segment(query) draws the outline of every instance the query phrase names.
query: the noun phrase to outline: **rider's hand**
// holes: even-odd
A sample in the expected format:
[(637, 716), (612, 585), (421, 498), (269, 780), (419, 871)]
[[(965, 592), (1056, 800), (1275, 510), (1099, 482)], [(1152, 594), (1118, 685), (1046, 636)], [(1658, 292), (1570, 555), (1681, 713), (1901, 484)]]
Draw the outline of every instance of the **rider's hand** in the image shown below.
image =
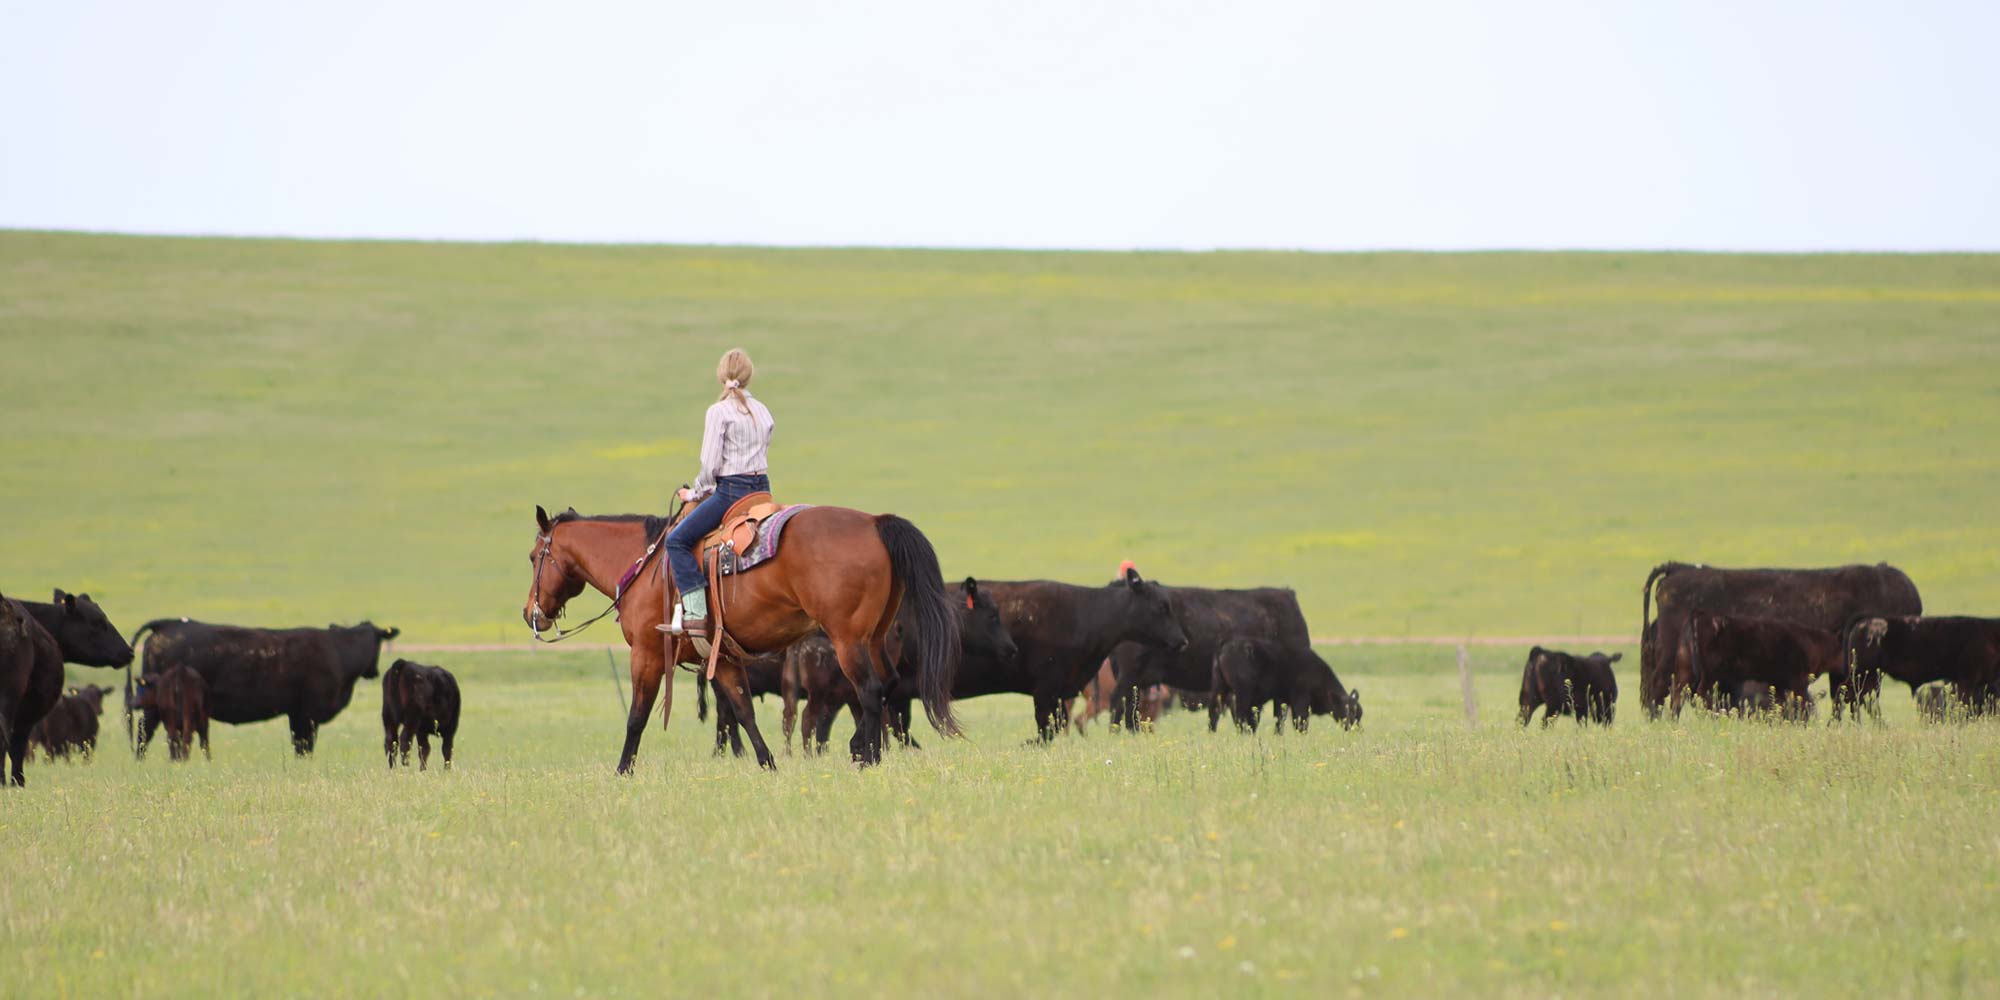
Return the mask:
[(682, 503), (689, 503), (693, 501), (693, 492), (691, 488), (683, 487), (677, 490), (677, 495)]

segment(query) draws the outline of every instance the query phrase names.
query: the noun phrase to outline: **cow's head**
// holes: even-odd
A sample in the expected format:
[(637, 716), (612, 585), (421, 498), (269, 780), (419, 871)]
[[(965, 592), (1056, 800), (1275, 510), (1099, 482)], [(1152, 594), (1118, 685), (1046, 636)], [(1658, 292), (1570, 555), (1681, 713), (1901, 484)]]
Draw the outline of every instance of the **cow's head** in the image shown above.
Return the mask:
[(1548, 659), (1548, 651), (1538, 645), (1530, 650), (1524, 668), (1519, 697), (1519, 711), (1517, 720), (1523, 727), (1529, 723), (1535, 710), (1542, 705), (1541, 686), (1541, 676)]
[(360, 675), (362, 678), (373, 679), (379, 676), (378, 658), (381, 644), (392, 641), (400, 635), (400, 629), (393, 627), (385, 629), (377, 626), (371, 621), (365, 620), (355, 625), (355, 629), (364, 630), (372, 637), (376, 644), (375, 651), (367, 657)]
[(76, 696), (85, 704), (89, 706), (94, 714), (101, 716), (103, 711), (102, 705), (104, 696), (111, 693), (114, 687), (95, 685), (85, 685), (76, 692)]
[(586, 581), (567, 551), (557, 539), (555, 529), (573, 516), (573, 509), (552, 519), (539, 504), (535, 510), (538, 532), (528, 557), (532, 575), (529, 593), (522, 612), (523, 621), (536, 633), (551, 629), (567, 603), (584, 589)]
[(993, 658), (1004, 664), (1013, 662), (1018, 656), (1018, 647), (1003, 623), (996, 603), (988, 593), (979, 587), (975, 578), (967, 577), (962, 586), (962, 603), (959, 608), (962, 645), (965, 652)]
[(66, 661), (95, 667), (123, 667), (133, 660), (132, 649), (99, 607), (85, 594), (69, 594), (57, 588), (54, 592), (54, 603), (59, 619), (58, 627), (52, 631)]
[(1120, 577), (1110, 585), (1126, 592), (1128, 601), (1128, 614), (1124, 638), (1148, 645), (1162, 646), (1175, 651), (1184, 650), (1189, 644), (1189, 639), (1173, 608), (1167, 591), (1157, 583), (1143, 579), (1133, 563), (1128, 560), (1121, 565)]

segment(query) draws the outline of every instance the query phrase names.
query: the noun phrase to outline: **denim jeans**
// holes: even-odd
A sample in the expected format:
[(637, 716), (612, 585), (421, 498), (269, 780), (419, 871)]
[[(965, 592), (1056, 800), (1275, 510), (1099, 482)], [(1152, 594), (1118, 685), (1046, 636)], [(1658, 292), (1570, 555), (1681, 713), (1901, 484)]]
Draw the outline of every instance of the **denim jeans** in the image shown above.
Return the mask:
[(703, 588), (706, 582), (693, 549), (705, 535), (719, 527), (729, 507), (744, 496), (769, 490), (769, 478), (764, 473), (718, 477), (715, 491), (686, 513), (666, 537), (667, 553), (677, 588), (683, 594)]

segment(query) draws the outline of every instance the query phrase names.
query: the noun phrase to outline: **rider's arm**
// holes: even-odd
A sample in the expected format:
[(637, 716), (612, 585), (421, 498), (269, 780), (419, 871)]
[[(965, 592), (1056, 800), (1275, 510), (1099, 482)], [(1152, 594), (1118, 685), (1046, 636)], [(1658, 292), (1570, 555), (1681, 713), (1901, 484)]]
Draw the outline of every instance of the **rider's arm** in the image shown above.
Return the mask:
[(706, 416), (704, 433), (700, 454), (701, 469), (692, 486), (693, 496), (697, 501), (714, 491), (716, 477), (723, 459), (723, 407), (719, 404), (710, 406)]

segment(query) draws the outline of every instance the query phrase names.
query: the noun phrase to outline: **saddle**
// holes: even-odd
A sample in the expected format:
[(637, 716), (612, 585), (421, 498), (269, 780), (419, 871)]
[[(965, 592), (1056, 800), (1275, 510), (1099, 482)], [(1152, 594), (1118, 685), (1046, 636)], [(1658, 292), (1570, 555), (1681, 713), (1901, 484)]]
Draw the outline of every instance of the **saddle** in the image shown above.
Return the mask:
[[(780, 533), (791, 515), (811, 505), (779, 505), (768, 492), (751, 493), (733, 503), (725, 513), (719, 527), (702, 538), (695, 550), (706, 581), (709, 601), (708, 635), (685, 635), (694, 661), (683, 660), (674, 636), (667, 637), (671, 662), (706, 662), (705, 678), (713, 679), (720, 656), (726, 651), (731, 660), (742, 661), (750, 655), (729, 635), (724, 624), (724, 604), (721, 584), (725, 578), (745, 571), (775, 556)], [(665, 614), (671, 618), (672, 586), (661, 587), (667, 603)], [(664, 579), (671, 576), (664, 559), (659, 567)]]

